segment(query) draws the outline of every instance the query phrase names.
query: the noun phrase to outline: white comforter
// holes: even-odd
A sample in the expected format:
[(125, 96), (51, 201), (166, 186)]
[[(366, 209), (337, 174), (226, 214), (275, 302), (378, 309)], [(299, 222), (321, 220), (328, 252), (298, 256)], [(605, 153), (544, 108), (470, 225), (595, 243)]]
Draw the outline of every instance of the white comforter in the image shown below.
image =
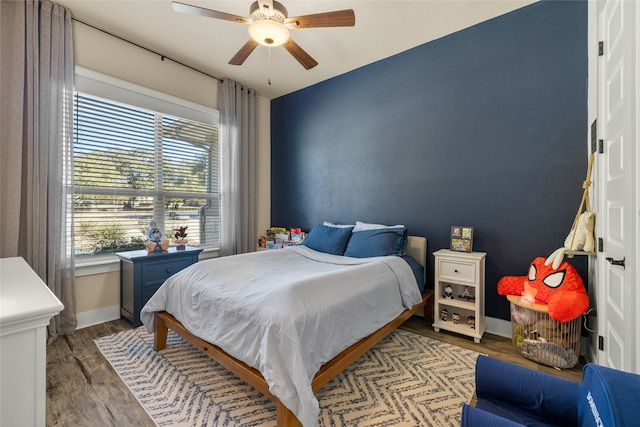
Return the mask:
[(149, 333), (154, 331), (154, 311), (167, 311), (175, 317), (193, 334), (220, 347), (227, 353), (260, 371), (267, 382), (270, 390), (285, 406), (291, 410), (305, 427), (316, 425), (319, 413), (318, 402), (312, 391), (311, 382), (320, 367), (344, 349), (375, 331), (422, 300), (411, 267), (399, 257), (353, 258), (324, 254), (302, 246), (218, 258), (197, 263), (168, 279), (142, 309), (140, 316)]

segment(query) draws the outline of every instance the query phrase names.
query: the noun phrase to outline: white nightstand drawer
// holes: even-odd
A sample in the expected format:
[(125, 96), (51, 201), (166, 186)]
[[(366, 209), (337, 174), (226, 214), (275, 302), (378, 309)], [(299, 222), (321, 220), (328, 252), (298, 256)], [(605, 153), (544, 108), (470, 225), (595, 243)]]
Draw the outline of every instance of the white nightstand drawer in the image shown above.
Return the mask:
[(443, 259), (439, 261), (439, 274), (442, 279), (448, 279), (460, 282), (466, 282), (472, 285), (476, 283), (476, 267), (474, 263), (467, 263)]

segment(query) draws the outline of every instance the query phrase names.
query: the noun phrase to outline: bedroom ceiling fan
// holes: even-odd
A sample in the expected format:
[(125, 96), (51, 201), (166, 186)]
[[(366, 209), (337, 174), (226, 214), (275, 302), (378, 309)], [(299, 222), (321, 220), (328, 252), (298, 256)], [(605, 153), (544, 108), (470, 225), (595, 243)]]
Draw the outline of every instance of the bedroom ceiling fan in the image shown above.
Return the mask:
[(290, 38), (289, 29), (355, 26), (355, 15), (352, 9), (305, 15), (290, 18), (285, 7), (276, 0), (257, 0), (250, 6), (249, 18), (178, 2), (172, 2), (173, 9), (178, 12), (220, 19), (249, 25), (248, 31), (250, 36), (249, 40), (228, 63), (232, 65), (241, 65), (259, 44), (267, 46), (282, 46), (307, 70), (315, 67), (318, 63), (305, 51)]

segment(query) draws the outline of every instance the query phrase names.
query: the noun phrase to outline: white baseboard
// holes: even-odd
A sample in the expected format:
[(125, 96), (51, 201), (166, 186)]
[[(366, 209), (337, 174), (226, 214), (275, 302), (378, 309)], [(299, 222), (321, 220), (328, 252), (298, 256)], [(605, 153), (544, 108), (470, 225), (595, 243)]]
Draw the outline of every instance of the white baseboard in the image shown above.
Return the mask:
[(104, 308), (77, 313), (76, 315), (77, 321), (77, 325), (76, 329), (80, 329), (109, 321), (120, 319), (120, 305), (112, 305)]
[(485, 317), (485, 321), (486, 327), (485, 332), (504, 337), (511, 338), (512, 336), (512, 328), (510, 320), (506, 320), (495, 318), (489, 317)]

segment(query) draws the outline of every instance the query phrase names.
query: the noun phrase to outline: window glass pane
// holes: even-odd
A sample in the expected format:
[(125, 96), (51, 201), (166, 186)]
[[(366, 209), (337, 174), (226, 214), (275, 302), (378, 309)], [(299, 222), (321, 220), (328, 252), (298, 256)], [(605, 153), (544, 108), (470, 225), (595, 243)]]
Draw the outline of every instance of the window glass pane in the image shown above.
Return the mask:
[(216, 127), (188, 120), (164, 116), (162, 122), (162, 145), (163, 161), (162, 165), (163, 173), (162, 187), (166, 191), (201, 192), (209, 193), (218, 191), (217, 184), (217, 168), (213, 169), (209, 166), (217, 163), (217, 143), (218, 135)]
[(120, 187), (138, 189), (154, 189), (154, 113), (89, 96), (77, 94), (74, 115), (74, 163), (75, 185), (99, 187)]
[(74, 213), (75, 251), (76, 255), (82, 255), (105, 254), (128, 250), (143, 249), (147, 240), (146, 235), (149, 220), (153, 217), (153, 204), (143, 200), (137, 200), (133, 208), (131, 198), (123, 196), (81, 195), (76, 194), (74, 198)]
[(147, 240), (148, 223), (152, 218), (157, 221), (166, 238), (173, 242), (175, 231), (180, 227), (187, 227), (187, 239), (189, 245), (218, 245), (220, 236), (219, 211), (219, 172), (218, 128), (212, 125), (166, 115), (76, 92), (75, 100), (74, 151), (75, 255), (101, 254), (144, 248)]

